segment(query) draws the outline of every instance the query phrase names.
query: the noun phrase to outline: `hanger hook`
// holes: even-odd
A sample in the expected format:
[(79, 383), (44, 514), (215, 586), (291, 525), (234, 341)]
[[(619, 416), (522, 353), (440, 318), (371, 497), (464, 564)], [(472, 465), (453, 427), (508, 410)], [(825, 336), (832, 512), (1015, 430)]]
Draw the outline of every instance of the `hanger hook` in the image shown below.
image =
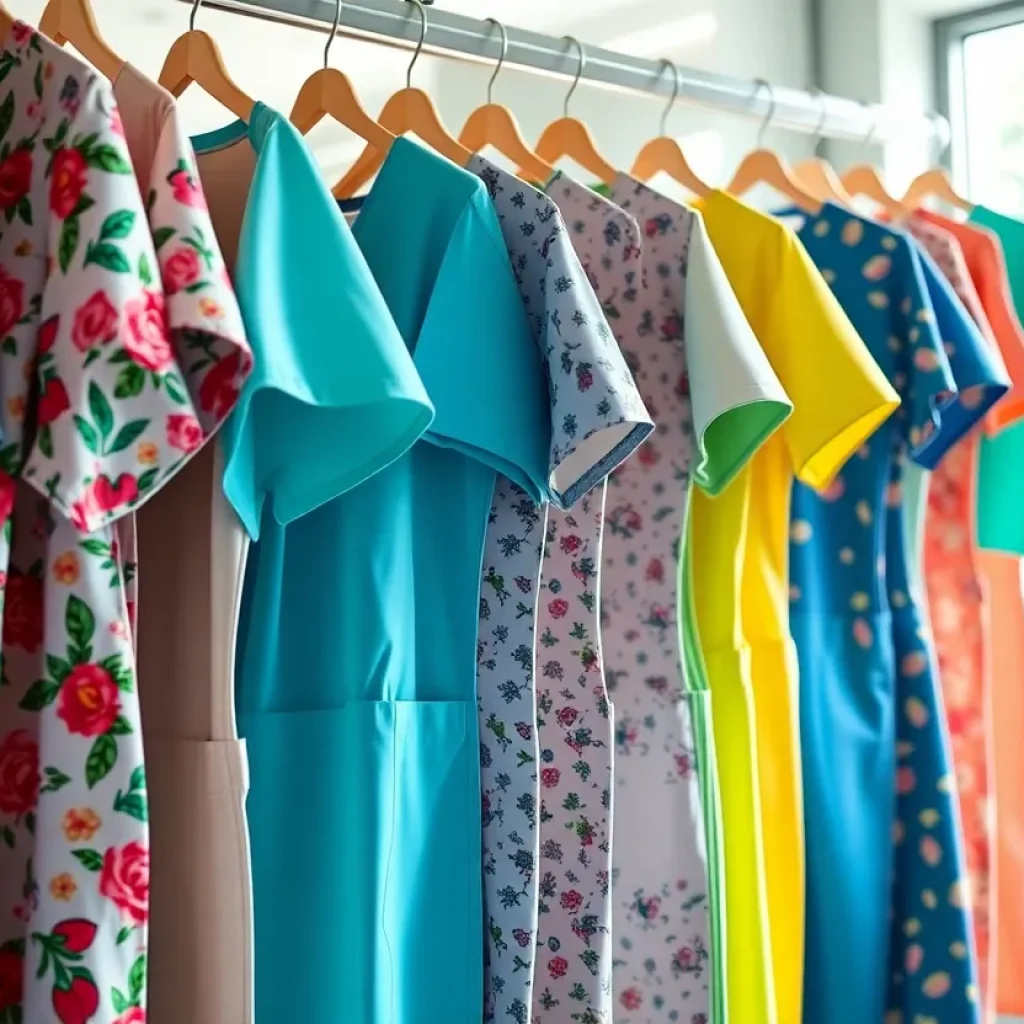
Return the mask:
[(566, 95), (563, 104), (563, 117), (569, 117), (569, 102), (575, 91), (583, 74), (586, 64), (586, 56), (583, 46), (578, 39), (573, 36), (562, 37), (570, 42), (576, 47), (578, 55), (578, 65), (576, 73), (571, 86)]
[(323, 59), (325, 70), (328, 66), (329, 52), (334, 40), (339, 26), (342, 9), (342, 0), (336, 0), (336, 10), (331, 30), (325, 45)]
[(764, 136), (766, 131), (774, 117), (776, 109), (776, 101), (773, 87), (766, 79), (760, 78), (754, 79), (755, 85), (754, 99), (759, 96), (762, 89), (766, 89), (768, 93), (768, 111), (759, 129), (757, 139), (757, 147), (762, 149)]
[(195, 21), (198, 10), (203, 0), (194, 0), (191, 10), (189, 20), (189, 31), (194, 31)]
[(410, 0), (416, 5), (420, 18), (420, 35), (413, 56), (407, 69), (406, 80), (406, 88), (411, 88), (411, 77), (413, 69), (419, 57), (423, 47), (427, 30), (427, 14), (423, 3), (419, 0)]
[(817, 122), (813, 131), (813, 148), (815, 152), (824, 138), (824, 130), (828, 115), (826, 93), (821, 89), (816, 87), (811, 90), (811, 94), (818, 100), (819, 106), (819, 117)]
[[(878, 126), (878, 114), (876, 112), (871, 122), (870, 128), (864, 137), (861, 142), (861, 149), (863, 153), (868, 150), (874, 141)], [(873, 104), (867, 101), (861, 101), (861, 106), (866, 110), (873, 109)]]
[(489, 17), (486, 21), (493, 24), (498, 28), (501, 38), (501, 52), (496, 65), (489, 80), (487, 88), (487, 103), (491, 105), (493, 87), (496, 79), (501, 70), (506, 58), (508, 47), (508, 37), (507, 32), (503, 24), (497, 18)]
[(673, 74), (673, 89), (671, 97), (660, 118), (660, 135), (665, 137), (666, 131), (667, 120), (677, 100), (681, 87), (681, 74), (678, 65), (668, 59), (662, 58), (660, 64), (662, 69), (670, 69)]

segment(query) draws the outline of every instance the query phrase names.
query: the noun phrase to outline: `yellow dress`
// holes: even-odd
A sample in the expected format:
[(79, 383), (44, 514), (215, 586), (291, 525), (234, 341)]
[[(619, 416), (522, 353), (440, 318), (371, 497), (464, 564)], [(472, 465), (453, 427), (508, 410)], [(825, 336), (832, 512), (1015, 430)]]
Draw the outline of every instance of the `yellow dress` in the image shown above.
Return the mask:
[(747, 318), (794, 406), (793, 416), (764, 445), (724, 493), (714, 499), (694, 490), (687, 560), (690, 576), (684, 591), (693, 607), (682, 621), (696, 624), (706, 669), (711, 692), (723, 820), (726, 901), (727, 995), (730, 1019), (738, 1024), (799, 1024), (801, 1017), (804, 923), (804, 861), (797, 662), (788, 624), (788, 549), (790, 497), (794, 476), (818, 490), (826, 487), (847, 459), (897, 407), (900, 402), (792, 230), (717, 190), (700, 203), (708, 232)]

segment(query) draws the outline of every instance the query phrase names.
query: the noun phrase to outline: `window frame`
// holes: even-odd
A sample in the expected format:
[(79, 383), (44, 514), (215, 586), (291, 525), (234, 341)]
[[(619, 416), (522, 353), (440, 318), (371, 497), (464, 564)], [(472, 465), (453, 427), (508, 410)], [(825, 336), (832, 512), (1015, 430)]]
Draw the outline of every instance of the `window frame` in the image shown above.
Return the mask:
[(939, 113), (946, 117), (950, 127), (950, 144), (941, 160), (949, 168), (955, 185), (962, 191), (969, 191), (969, 145), (966, 127), (966, 97), (964, 73), (964, 43), (969, 36), (1024, 23), (1024, 0), (1011, 0), (1007, 2), (939, 19), (933, 22), (936, 107)]

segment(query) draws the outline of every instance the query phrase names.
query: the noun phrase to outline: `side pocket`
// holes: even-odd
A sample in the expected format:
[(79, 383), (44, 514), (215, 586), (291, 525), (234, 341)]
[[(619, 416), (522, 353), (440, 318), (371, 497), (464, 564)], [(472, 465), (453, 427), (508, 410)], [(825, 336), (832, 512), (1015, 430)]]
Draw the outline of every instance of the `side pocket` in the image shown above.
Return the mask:
[[(343, 1006), (345, 1018), (353, 1024), (434, 1024), (439, 1019), (459, 1021), (479, 1016), (482, 999), (482, 938), (479, 765), (475, 732), (475, 706), (459, 702), (363, 702), (320, 711), (239, 716), (239, 727), (248, 742), (251, 778), (248, 806), (253, 865), (256, 950), (256, 1019), (331, 1021)], [(439, 960), (458, 967), (458, 985)]]

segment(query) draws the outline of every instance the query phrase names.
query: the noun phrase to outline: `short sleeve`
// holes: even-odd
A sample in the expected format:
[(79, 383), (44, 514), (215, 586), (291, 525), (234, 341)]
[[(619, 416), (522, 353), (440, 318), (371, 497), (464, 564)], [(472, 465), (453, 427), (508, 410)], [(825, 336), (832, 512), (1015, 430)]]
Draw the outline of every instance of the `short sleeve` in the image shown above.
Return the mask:
[(885, 421), (899, 404), (898, 397), (798, 239), (788, 232), (779, 232), (778, 281), (770, 327), (775, 336), (773, 350), (781, 354), (774, 365), (795, 411), (783, 428), (798, 479), (818, 490), (827, 486), (854, 451)]
[(415, 364), (438, 411), (427, 436), (436, 445), (455, 448), (505, 475), (539, 503), (546, 500), (550, 433), (549, 412), (543, 370), (496, 218), (482, 185), (468, 201), (452, 231), (431, 294), (415, 347)]
[[(95, 78), (85, 85), (78, 110), (49, 164), (50, 202), (46, 211), (49, 272), (44, 289), (36, 360), (38, 393), (35, 430), (24, 473), (82, 531), (91, 532), (125, 514), (149, 497), (203, 445), (231, 409), (252, 362), (217, 247), (204, 214), (186, 205), (176, 210), (161, 187), (144, 206), (121, 131), (117, 109), (106, 82)], [(169, 266), (166, 257), (158, 263), (148, 215), (154, 216), (184, 250)], [(181, 173), (193, 183), (192, 197), (201, 197), (185, 152), (179, 149)]]
[(700, 450), (693, 473), (696, 482), (711, 494), (719, 493), (774, 430), (791, 414), (792, 405), (742, 311), (709, 238), (701, 214), (694, 212), (690, 235), (686, 284), (684, 341), (689, 378), (694, 433)]
[(910, 250), (911, 262), (917, 262), (924, 288), (924, 296), (916, 284), (907, 292), (911, 309), (905, 314), (904, 335), (910, 342), (903, 368), (907, 381), (908, 436), (912, 457), (926, 468), (933, 468), (948, 450), (977, 423), (1009, 387), (1005, 372), (949, 283), (927, 253), (914, 248)]
[(307, 147), (291, 125), (271, 110), (258, 111), (270, 119), (258, 146), (258, 158), (239, 243), (235, 283), (256, 364), (224, 433), (226, 456), (224, 490), (252, 538), (258, 537), (263, 507), (268, 498), (274, 519), (285, 525), (368, 478), (406, 452), (429, 425), (433, 409), (404, 343), (345, 220), (323, 184)]

